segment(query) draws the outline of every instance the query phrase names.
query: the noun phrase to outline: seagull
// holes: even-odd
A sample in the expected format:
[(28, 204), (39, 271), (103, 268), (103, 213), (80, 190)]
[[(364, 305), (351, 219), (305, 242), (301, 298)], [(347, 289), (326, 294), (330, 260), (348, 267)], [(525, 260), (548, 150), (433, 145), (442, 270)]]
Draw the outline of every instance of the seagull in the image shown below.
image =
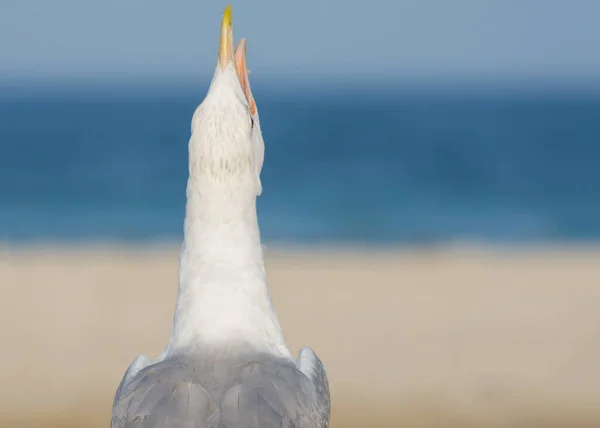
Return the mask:
[(117, 389), (113, 405), (111, 424), (113, 428), (193, 427), (198, 428), (324, 428), (329, 427), (330, 401), (328, 380), (322, 362), (310, 348), (303, 348), (295, 361), (286, 345), (267, 285), (255, 200), (262, 190), (260, 175), (264, 157), (264, 145), (257, 108), (250, 87), (246, 62), (246, 41), (242, 40), (234, 51), (231, 7), (227, 6), (223, 15), (217, 66), (206, 96), (193, 114), (189, 144), (189, 173), (183, 243), (180, 255), (178, 293), (171, 337), (163, 352), (153, 361), (145, 355), (138, 356), (130, 365)]

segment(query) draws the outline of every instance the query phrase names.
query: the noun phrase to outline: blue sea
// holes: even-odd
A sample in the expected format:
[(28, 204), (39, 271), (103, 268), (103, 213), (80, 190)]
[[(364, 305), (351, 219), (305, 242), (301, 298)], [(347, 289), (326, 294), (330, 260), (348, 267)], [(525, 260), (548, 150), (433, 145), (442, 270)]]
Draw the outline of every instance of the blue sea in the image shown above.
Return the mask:
[[(521, 87), (376, 85), (360, 84), (321, 85), (269, 84), (264, 82), (253, 85), (267, 148), (262, 176), (264, 191), (258, 203), (261, 230), (266, 242), (301, 244), (316, 243), (411, 244), (469, 240), (488, 242), (591, 241), (600, 239), (600, 91)], [(0, 242), (181, 240), (187, 173), (187, 147), (192, 113), (205, 94), (207, 81), (203, 84), (38, 86), (4, 87), (0, 93)]]

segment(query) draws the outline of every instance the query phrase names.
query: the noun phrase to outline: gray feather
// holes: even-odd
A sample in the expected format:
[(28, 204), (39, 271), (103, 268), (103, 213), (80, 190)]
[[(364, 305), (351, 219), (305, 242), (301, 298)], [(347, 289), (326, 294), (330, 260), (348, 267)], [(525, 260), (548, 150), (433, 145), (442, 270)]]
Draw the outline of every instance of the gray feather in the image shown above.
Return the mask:
[(328, 380), (323, 363), (312, 349), (305, 347), (300, 350), (296, 363), (299, 370), (306, 375), (311, 382), (316, 399), (320, 403), (319, 410), (320, 412), (319, 417), (323, 422), (323, 427), (328, 427), (330, 419), (330, 393)]
[(312, 372), (297, 368), (293, 361), (268, 355), (257, 355), (242, 357), (208, 356), (202, 359), (186, 356), (172, 357), (143, 368), (121, 384), (115, 398), (112, 421), (112, 428), (157, 428), (161, 427), (192, 428), (327, 428), (329, 421), (329, 395), (323, 370), (316, 378)]

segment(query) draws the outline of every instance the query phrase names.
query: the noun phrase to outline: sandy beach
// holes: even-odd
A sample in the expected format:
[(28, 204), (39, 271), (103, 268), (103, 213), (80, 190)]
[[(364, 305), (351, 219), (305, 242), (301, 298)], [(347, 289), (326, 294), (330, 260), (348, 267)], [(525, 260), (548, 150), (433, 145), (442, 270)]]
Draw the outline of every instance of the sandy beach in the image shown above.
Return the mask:
[[(292, 353), (307, 344), (318, 352), (327, 368), (332, 387), (332, 427), (600, 427), (600, 248), (555, 248), (499, 249), (454, 248), (377, 251), (308, 249), (267, 249), (266, 253), (268, 278), (275, 306)], [(158, 355), (168, 340), (176, 297), (178, 246), (143, 248), (111, 246), (65, 247), (42, 245), (31, 248), (0, 247), (0, 380), (0, 427), (108, 427), (114, 391), (130, 361), (138, 354)]]

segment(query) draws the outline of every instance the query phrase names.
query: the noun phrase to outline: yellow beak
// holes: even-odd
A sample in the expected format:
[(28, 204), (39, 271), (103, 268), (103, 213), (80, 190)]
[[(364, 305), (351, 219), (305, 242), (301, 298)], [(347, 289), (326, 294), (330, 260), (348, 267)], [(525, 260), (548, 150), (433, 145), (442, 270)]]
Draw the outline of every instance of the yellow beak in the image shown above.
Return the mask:
[(221, 27), (220, 43), (219, 47), (218, 60), (220, 66), (222, 70), (226, 69), (229, 63), (234, 61), (234, 48), (233, 33), (231, 13), (231, 6), (228, 5), (225, 9), (223, 16)]
[(231, 12), (231, 6), (228, 5), (225, 9), (222, 20), (220, 41), (218, 58), (218, 62), (222, 72), (228, 67), (230, 62), (233, 62), (243, 91), (248, 103), (251, 113), (255, 115), (257, 108), (250, 87), (246, 62), (246, 39), (241, 39), (236, 50), (234, 50), (232, 21)]

